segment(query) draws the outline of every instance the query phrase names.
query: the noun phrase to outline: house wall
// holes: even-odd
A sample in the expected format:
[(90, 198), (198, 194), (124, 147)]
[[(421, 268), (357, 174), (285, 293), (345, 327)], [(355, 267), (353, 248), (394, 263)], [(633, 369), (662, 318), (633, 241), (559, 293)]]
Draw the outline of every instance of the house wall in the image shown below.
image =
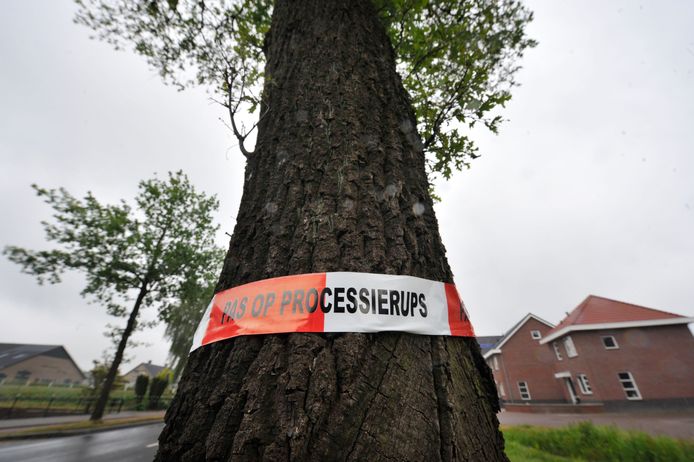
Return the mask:
[(80, 383), (84, 380), (80, 372), (70, 360), (50, 356), (38, 355), (10, 366), (0, 371), (7, 376), (6, 380), (13, 380), (19, 371), (27, 370), (31, 372), (29, 378), (29, 382), (34, 382), (35, 380), (65, 384), (67, 379), (72, 383)]
[[(687, 398), (694, 398), (694, 338), (686, 325), (671, 325), (654, 327), (574, 332), (570, 334), (579, 356), (569, 359), (561, 337), (558, 341), (564, 361), (555, 361), (554, 372), (570, 372), (579, 396), (583, 402), (599, 401), (603, 402), (620, 401), (635, 403), (639, 401), (627, 400), (618, 376), (618, 372), (631, 372), (643, 400), (665, 400)], [(593, 392), (590, 396), (582, 394), (576, 378), (579, 373), (587, 374)], [(605, 349), (602, 340), (602, 336), (612, 335), (619, 345), (619, 349)], [(552, 351), (551, 341), (547, 346), (547, 351)]]
[(139, 375), (143, 375), (147, 376), (151, 378), (149, 373), (147, 369), (144, 365), (139, 365), (124, 376), (125, 381), (130, 384), (134, 384), (136, 380)]
[[(497, 355), (500, 370), (493, 370), (495, 381), (504, 385), (505, 396), (500, 396), (504, 401), (523, 402), (529, 402), (521, 400), (518, 384), (519, 381), (525, 381), (528, 385), (531, 401), (542, 401), (546, 402), (563, 401), (560, 385), (553, 375), (554, 354), (547, 350), (546, 345), (540, 345), (538, 340), (531, 337), (531, 330), (539, 330), (542, 337), (552, 328), (531, 317), (501, 348), (501, 354)], [(488, 364), (493, 365), (493, 356), (488, 359)]]

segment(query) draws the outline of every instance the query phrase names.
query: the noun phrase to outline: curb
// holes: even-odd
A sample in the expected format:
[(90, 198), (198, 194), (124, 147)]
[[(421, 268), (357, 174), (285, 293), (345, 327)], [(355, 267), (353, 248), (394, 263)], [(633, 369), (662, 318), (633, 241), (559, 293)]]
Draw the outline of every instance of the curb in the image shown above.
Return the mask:
[(70, 430), (65, 430), (53, 431), (47, 430), (43, 432), (36, 432), (24, 434), (18, 434), (2, 435), (0, 432), (0, 442), (7, 441), (27, 440), (36, 439), (53, 438), (82, 435), (86, 434), (97, 433), (113, 430), (117, 430), (155, 424), (163, 423), (163, 418), (156, 418), (158, 419), (145, 420), (136, 422), (119, 424), (97, 428), (89, 428)]

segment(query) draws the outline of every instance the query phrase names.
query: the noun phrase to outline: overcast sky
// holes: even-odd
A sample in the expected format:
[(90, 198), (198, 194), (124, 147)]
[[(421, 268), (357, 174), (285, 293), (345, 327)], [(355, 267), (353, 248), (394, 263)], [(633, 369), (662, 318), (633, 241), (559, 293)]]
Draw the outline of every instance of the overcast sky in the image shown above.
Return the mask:
[[(694, 33), (694, 2), (570, 1), (528, 1), (537, 17), (527, 32), (541, 44), (527, 53), (513, 98), (503, 115), (508, 119), (498, 136), (476, 133), (483, 157), (437, 189), (444, 200), (436, 208), (448, 257), (478, 335), (501, 334), (529, 311), (555, 324), (590, 293), (687, 315), (694, 315)], [(135, 196), (138, 180), (182, 168), (198, 188), (217, 195), (221, 199), (219, 244), (226, 247), (242, 189), (243, 160), (226, 128), (217, 120), (224, 115), (200, 90), (180, 92), (165, 86), (141, 58), (89, 39), (89, 30), (71, 23), (75, 7), (68, 1), (4, 0), (0, 20), (0, 244), (44, 248), (41, 220), (49, 218), (50, 210), (33, 194), (29, 184), (66, 188), (78, 196), (89, 190), (106, 202)], [(109, 346), (104, 334), (106, 323), (117, 321), (79, 296), (83, 280), (73, 275), (57, 286), (39, 286), (16, 266), (0, 256), (0, 342), (63, 344), (84, 369)], [(150, 343), (130, 351), (131, 361), (121, 371), (144, 360), (164, 364), (168, 349), (161, 327), (137, 335), (136, 339)]]

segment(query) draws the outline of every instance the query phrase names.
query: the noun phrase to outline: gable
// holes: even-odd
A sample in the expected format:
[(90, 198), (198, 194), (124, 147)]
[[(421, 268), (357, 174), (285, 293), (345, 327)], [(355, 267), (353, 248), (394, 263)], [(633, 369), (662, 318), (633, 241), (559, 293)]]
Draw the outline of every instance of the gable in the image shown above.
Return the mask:
[(517, 323), (505, 334), (500, 342), (484, 354), (485, 359), (496, 354), (500, 354), (502, 347), (521, 331), (528, 322), (538, 323), (541, 326), (547, 326), (545, 327), (551, 329), (555, 326), (548, 322), (529, 312), (526, 316)]

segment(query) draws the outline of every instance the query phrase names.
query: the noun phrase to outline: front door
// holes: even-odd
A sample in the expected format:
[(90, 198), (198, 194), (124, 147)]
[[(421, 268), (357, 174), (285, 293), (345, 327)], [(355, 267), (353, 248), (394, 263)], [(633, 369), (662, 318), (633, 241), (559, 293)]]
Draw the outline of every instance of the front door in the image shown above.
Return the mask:
[(580, 400), (577, 395), (576, 390), (571, 377), (565, 377), (564, 379), (572, 404), (577, 404)]

